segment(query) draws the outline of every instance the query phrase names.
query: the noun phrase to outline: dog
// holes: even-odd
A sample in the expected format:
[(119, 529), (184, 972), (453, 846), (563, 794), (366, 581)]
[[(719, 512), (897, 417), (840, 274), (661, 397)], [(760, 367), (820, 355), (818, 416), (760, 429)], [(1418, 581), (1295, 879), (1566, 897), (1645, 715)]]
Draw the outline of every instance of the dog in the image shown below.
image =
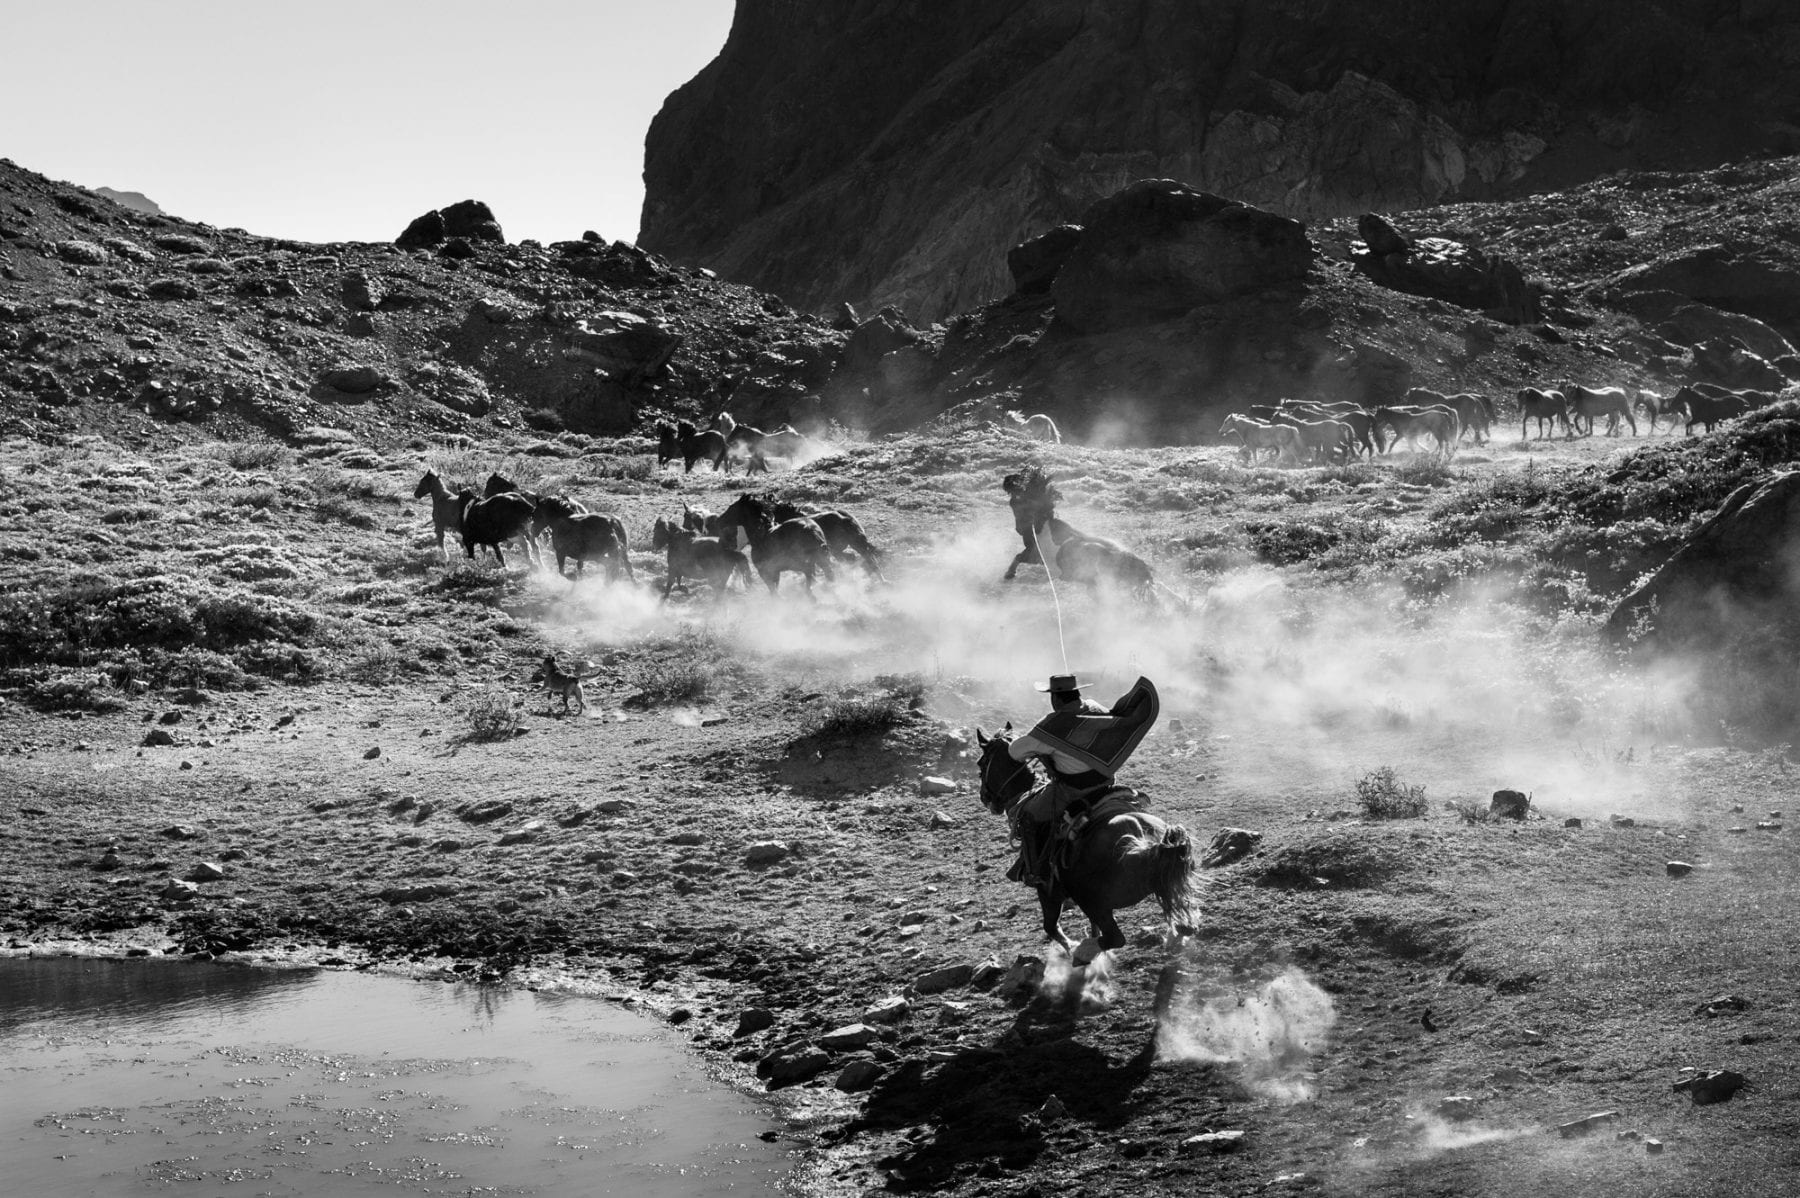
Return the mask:
[(546, 655), (541, 668), (532, 675), (532, 682), (541, 682), (546, 690), (547, 700), (546, 714), (551, 713), (548, 704), (560, 694), (562, 701), (562, 713), (568, 714), (571, 695), (579, 702), (579, 711), (585, 713), (586, 701), (583, 681), (597, 676), (601, 672), (598, 668), (583, 672), (567, 673), (559, 667), (553, 655)]

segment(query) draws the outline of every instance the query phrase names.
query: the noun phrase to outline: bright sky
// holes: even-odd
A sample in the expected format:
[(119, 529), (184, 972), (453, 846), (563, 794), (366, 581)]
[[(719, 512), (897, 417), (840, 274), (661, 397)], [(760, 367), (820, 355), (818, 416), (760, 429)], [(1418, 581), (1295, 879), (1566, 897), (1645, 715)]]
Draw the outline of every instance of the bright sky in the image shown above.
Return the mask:
[(715, 57), (730, 30), (732, 0), (0, 0), (0, 156), (54, 179), (144, 193), (172, 215), (259, 234), (311, 241), (391, 241), (416, 215), (469, 197), (488, 202), (509, 239), (572, 240), (589, 228), (609, 239), (635, 240), (642, 206), (643, 136), (665, 97)]

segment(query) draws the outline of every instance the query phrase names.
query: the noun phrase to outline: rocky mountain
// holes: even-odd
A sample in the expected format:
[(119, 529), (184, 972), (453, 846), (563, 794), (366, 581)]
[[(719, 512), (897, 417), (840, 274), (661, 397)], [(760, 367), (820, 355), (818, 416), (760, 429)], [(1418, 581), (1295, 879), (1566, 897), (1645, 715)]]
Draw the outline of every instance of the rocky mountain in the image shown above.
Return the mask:
[(1305, 221), (1563, 189), (1621, 169), (1686, 170), (1800, 148), (1800, 10), (1775, 0), (1110, 0), (975, 0), (948, 7), (877, 0), (740, 0), (729, 39), (715, 61), (668, 99), (647, 136), (641, 244), (653, 251), (777, 293), (802, 309), (892, 304), (925, 322), (999, 298), (1011, 289), (1003, 249), (1069, 220), (1134, 179), (1164, 177)]
[(124, 207), (150, 215), (161, 215), (164, 210), (155, 202), (141, 192), (133, 191), (124, 191), (107, 187), (93, 188), (95, 194), (112, 201)]
[(1213, 438), (1225, 413), (1285, 396), (1391, 402), (1415, 385), (1508, 398), (1518, 387), (1577, 382), (1669, 391), (1688, 381), (1776, 391), (1800, 376), (1800, 159), (1776, 159), (1695, 172), (1622, 172), (1564, 193), (1308, 223), (1165, 180), (1135, 181), (1037, 238), (986, 250), (1008, 266), (1009, 295), (925, 327), (892, 308), (824, 322), (766, 293), (593, 236), (547, 245), (505, 242), (498, 215), (472, 199), (395, 224), (396, 244), (302, 244), (137, 212), (0, 162), (0, 433), (55, 438), (77, 431), (127, 431), (148, 419), (225, 433), (255, 425), (281, 436), (325, 424), (379, 439), (527, 428), (574, 434), (642, 434), (666, 417), (706, 418), (724, 406), (748, 422), (883, 433), (1014, 409), (1048, 412), (1073, 436), (1100, 443), (1189, 443)]
[(259, 427), (280, 435), (319, 423), (373, 436), (454, 434), (493, 425), (617, 434), (670, 414), (710, 415), (721, 378), (733, 381), (733, 407), (751, 417), (783, 413), (825, 380), (846, 336), (772, 297), (624, 245), (587, 238), (550, 244), (504, 242), (485, 205), (466, 200), (416, 220), (441, 228), (436, 239), (400, 234), (409, 244), (312, 244), (256, 236), (133, 209), (0, 160), (0, 432), (52, 438), (77, 430), (127, 433), (142, 421), (204, 425), (217, 434)]

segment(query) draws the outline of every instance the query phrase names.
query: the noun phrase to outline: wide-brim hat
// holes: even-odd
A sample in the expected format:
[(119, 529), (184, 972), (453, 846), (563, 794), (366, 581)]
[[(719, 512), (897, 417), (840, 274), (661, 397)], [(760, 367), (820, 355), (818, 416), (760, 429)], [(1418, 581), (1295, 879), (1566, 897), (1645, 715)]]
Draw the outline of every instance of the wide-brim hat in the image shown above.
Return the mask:
[(1059, 674), (1050, 676), (1047, 683), (1035, 683), (1033, 688), (1040, 692), (1059, 693), (1080, 691), (1082, 687), (1076, 675), (1072, 674)]

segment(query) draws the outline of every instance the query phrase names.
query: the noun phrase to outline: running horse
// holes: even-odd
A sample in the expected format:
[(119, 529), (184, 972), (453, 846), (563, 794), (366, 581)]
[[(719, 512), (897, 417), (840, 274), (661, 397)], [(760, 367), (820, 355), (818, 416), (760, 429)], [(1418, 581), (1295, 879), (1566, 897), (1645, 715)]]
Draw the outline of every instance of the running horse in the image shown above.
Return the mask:
[[(1077, 965), (1085, 965), (1099, 952), (1120, 948), (1126, 941), (1112, 913), (1155, 896), (1170, 930), (1180, 930), (1193, 921), (1191, 879), (1195, 867), (1190, 839), (1184, 827), (1172, 825), (1143, 810), (1121, 810), (1109, 817), (1101, 806), (1049, 880), (1037, 887), (1047, 937), (1071, 953)], [(1038, 779), (1028, 762), (1014, 761), (1007, 750), (1012, 738), (1010, 724), (991, 736), (977, 727), (982, 802), (994, 814), (1006, 813), (1047, 783)], [(1072, 900), (1092, 924), (1099, 942), (1091, 936), (1077, 948), (1060, 929), (1060, 915), (1066, 900)]]

